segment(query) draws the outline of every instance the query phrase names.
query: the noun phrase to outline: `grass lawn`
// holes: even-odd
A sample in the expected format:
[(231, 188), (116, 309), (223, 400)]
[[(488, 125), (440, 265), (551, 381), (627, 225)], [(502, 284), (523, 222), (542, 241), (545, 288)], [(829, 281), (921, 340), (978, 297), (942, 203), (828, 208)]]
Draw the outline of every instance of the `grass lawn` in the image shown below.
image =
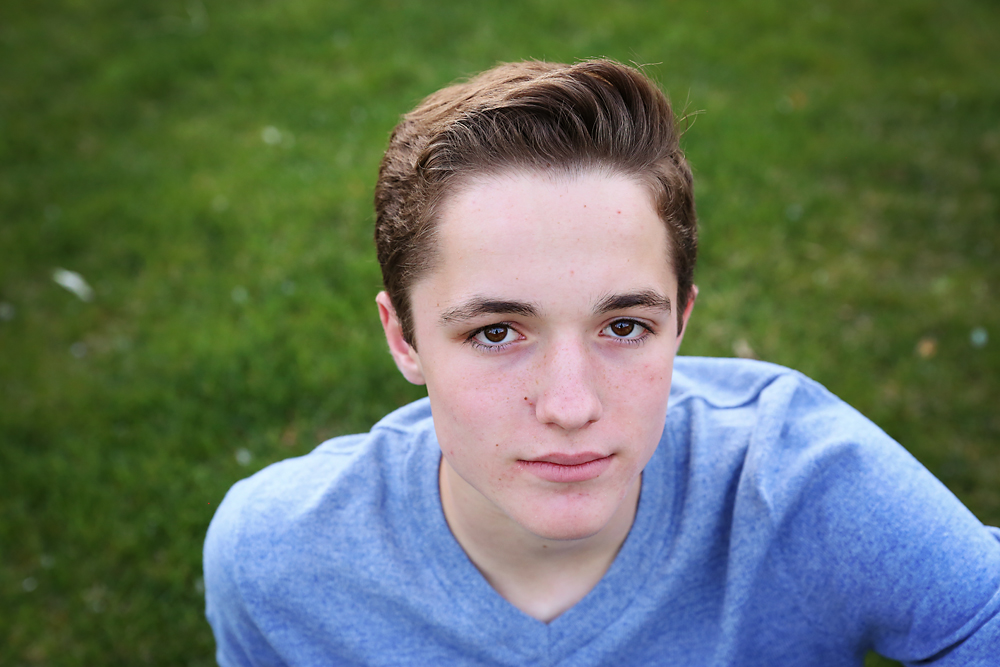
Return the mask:
[[(326, 437), (366, 429), (384, 413), (422, 394), (399, 377), (385, 349), (372, 298), (381, 285), (371, 238), (371, 195), (380, 154), (398, 116), (435, 88), (503, 60), (534, 58), (569, 61), (598, 55), (643, 63), (694, 121), (684, 141), (695, 170), (702, 237), (699, 301), (683, 351), (703, 355), (748, 354), (803, 370), (860, 409), (913, 452), (985, 522), (1000, 526), (1000, 45), (1000, 5), (984, 0), (798, 3), (787, 1), (466, 2), (267, 0), (127, 2), (123, 0), (5, 0), (0, 24), (0, 665), (211, 665), (214, 643), (203, 615), (200, 546), (216, 505), (233, 482), (276, 460), (305, 453)], [(57, 268), (79, 273), (93, 290), (85, 301), (52, 279)]]

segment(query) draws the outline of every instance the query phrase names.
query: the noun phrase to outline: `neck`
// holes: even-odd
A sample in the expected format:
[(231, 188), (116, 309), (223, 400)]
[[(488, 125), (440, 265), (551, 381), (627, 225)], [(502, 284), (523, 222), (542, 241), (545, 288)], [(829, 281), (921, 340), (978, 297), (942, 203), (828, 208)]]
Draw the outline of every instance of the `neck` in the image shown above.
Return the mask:
[(531, 533), (511, 519), (460, 477), (442, 457), (439, 476), (440, 495), (445, 518), (454, 536), (475, 566), (498, 593), (521, 611), (543, 622), (549, 622), (576, 604), (594, 588), (610, 567), (626, 538), (634, 520), (638, 503), (641, 479), (637, 479), (608, 523), (597, 533), (582, 539), (566, 540), (550, 540)]

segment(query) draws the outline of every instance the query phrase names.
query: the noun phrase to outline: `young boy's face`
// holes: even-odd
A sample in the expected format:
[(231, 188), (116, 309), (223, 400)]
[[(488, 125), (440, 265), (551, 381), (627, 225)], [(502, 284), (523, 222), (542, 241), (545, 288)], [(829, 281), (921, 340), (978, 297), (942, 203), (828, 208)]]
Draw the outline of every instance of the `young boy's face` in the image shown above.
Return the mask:
[[(447, 479), (457, 511), (479, 515), (485, 520), (513, 521), (536, 536), (551, 539), (578, 539), (596, 534), (614, 518), (626, 497), (634, 499), (641, 471), (653, 453), (663, 432), (674, 357), (678, 349), (677, 282), (669, 261), (667, 233), (645, 188), (629, 178), (587, 172), (577, 175), (514, 172), (473, 181), (445, 201), (439, 216), (436, 267), (412, 286), (411, 302), (417, 351), (403, 343), (387, 297), (382, 293), (379, 303), (390, 347), (406, 378), (427, 384), (437, 436), (443, 453), (442, 476)], [(686, 324), (690, 306), (680, 319)]]

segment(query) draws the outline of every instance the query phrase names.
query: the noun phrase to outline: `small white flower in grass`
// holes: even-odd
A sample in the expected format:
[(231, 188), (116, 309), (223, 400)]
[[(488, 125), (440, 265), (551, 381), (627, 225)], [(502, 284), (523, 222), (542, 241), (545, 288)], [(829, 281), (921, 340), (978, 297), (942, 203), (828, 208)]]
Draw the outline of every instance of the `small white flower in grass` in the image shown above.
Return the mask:
[(238, 448), (235, 453), (235, 458), (238, 464), (242, 466), (246, 466), (249, 465), (253, 458), (251, 453), (248, 449), (244, 448)]
[(0, 302), (0, 321), (12, 321), (16, 313), (16, 310), (12, 304), (5, 302)]
[(988, 342), (989, 337), (987, 330), (983, 327), (975, 327), (970, 334), (970, 341), (974, 348), (983, 348)]
[(786, 207), (785, 215), (788, 220), (792, 222), (796, 222), (802, 218), (804, 211), (803, 205), (799, 203), (792, 203)]
[(211, 205), (212, 209), (217, 212), (222, 212), (226, 211), (229, 207), (229, 201), (225, 195), (220, 194), (215, 196), (212, 200)]
[(951, 289), (951, 279), (947, 276), (941, 276), (933, 281), (931, 285), (931, 292), (937, 296), (946, 296)]
[(190, 18), (192, 27), (195, 31), (200, 32), (204, 30), (208, 24), (208, 18), (206, 10), (202, 2), (199, 0), (187, 3), (187, 12)]
[(739, 339), (733, 343), (733, 351), (738, 357), (746, 359), (756, 359), (756, 354), (755, 352), (746, 339)]
[(261, 133), (261, 137), (264, 142), (269, 145), (276, 145), (280, 143), (282, 139), (282, 132), (273, 126), (266, 126)]
[(345, 31), (340, 30), (334, 33), (331, 38), (334, 44), (338, 48), (344, 48), (350, 45), (351, 39), (351, 35)]
[(79, 341), (70, 345), (70, 352), (72, 356), (78, 359), (81, 359), (85, 357), (88, 351), (86, 343)]
[(231, 297), (234, 303), (240, 304), (244, 304), (248, 301), (249, 297), (248, 291), (245, 287), (241, 286), (236, 286), (231, 292)]
[(32, 577), (26, 577), (22, 582), (22, 589), (26, 592), (32, 592), (37, 589), (38, 583), (36, 579)]
[(83, 599), (92, 613), (100, 613), (104, 611), (105, 607), (105, 599), (107, 592), (106, 588), (99, 584), (95, 584), (82, 594)]
[(56, 268), (52, 275), (53, 280), (58, 284), (74, 294), (83, 301), (88, 302), (93, 299), (93, 290), (83, 277), (78, 273), (60, 268)]

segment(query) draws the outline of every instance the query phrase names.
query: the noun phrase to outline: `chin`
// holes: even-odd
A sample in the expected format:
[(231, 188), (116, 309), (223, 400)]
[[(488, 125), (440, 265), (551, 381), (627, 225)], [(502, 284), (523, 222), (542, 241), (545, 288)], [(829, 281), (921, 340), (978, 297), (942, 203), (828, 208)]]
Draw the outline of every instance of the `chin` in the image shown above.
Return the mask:
[(596, 529), (590, 527), (570, 526), (541, 527), (537, 530), (530, 530), (530, 532), (540, 538), (553, 541), (568, 541), (583, 540), (592, 537), (598, 533), (603, 526)]
[(594, 536), (606, 527), (615, 513), (617, 507), (599, 511), (590, 510), (570, 512), (551, 510), (534, 514), (521, 520), (517, 517), (513, 517), (522, 527), (531, 533), (543, 539), (562, 541), (581, 540)]

